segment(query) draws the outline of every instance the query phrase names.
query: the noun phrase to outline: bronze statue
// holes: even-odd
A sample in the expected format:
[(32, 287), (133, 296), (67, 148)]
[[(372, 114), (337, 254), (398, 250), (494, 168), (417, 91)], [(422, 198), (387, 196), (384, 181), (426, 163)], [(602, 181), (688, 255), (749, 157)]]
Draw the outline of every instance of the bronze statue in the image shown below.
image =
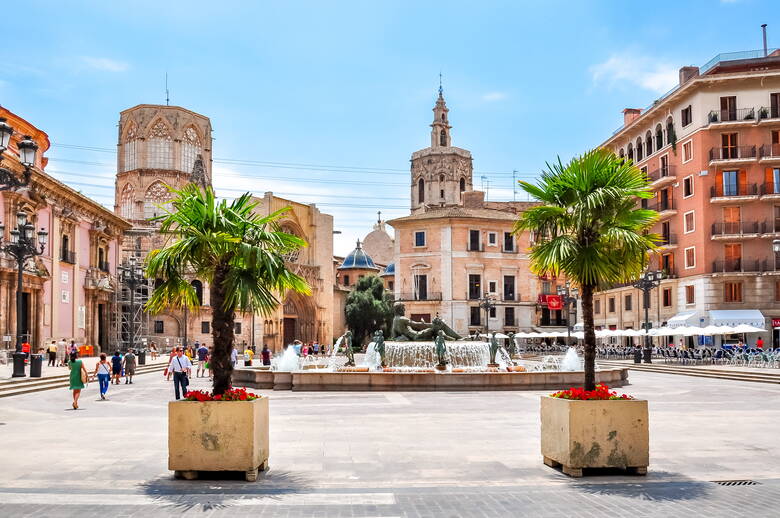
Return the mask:
[(493, 332), (490, 339), (490, 343), (489, 350), (490, 354), (488, 366), (491, 367), (497, 367), (496, 358), (497, 352), (500, 347), (496, 336), (497, 332)]
[(446, 358), (447, 354), (444, 331), (443, 330), (439, 330), (435, 340), (436, 353), (438, 360), (436, 367), (437, 370), (445, 370), (448, 362)]
[(515, 335), (512, 331), (508, 333), (509, 347), (509, 351), (510, 357), (514, 357), (517, 353), (517, 345), (515, 339)]
[(392, 323), (391, 334), (391, 339), (395, 341), (428, 341), (432, 340), (437, 336), (439, 331), (443, 331), (445, 339), (458, 340), (463, 338), (460, 336), (438, 317), (434, 318), (432, 323), (418, 322), (413, 321), (404, 315), (405, 311), (404, 303), (398, 302), (394, 306), (394, 311), (395, 315)]
[(343, 365), (346, 367), (355, 367), (354, 352), (352, 346), (352, 334), (349, 330), (344, 334), (345, 349), (345, 353), (348, 361)]
[(377, 330), (374, 334), (375, 351), (379, 354), (380, 358), (381, 367), (386, 367), (386, 358), (385, 360), (386, 348), (384, 338), (382, 330)]

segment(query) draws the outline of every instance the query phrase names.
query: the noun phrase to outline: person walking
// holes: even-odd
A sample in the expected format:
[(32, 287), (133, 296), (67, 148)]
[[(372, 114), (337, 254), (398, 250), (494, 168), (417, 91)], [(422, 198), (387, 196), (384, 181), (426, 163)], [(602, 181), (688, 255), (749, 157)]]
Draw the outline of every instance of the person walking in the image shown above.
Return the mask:
[(56, 366), (57, 356), (57, 348), (56, 341), (52, 340), (48, 348), (48, 362), (47, 366), (53, 367)]
[(208, 349), (204, 343), (199, 345), (196, 352), (198, 360), (198, 365), (196, 373), (196, 377), (205, 377), (205, 371), (208, 367), (209, 353)]
[(156, 359), (158, 355), (157, 347), (156, 346), (155, 342), (151, 342), (150, 347), (150, 355), (152, 360)]
[(115, 352), (111, 359), (112, 368), (113, 380), (115, 384), (120, 384), (120, 378), (122, 370), (122, 361), (119, 350)]
[(125, 384), (132, 384), (133, 382), (132, 378), (134, 376), (137, 364), (137, 358), (132, 347), (124, 356), (122, 363), (124, 369), (126, 381)]
[(184, 355), (181, 347), (176, 348), (176, 355), (171, 361), (165, 373), (166, 377), (169, 373), (173, 373), (174, 386), (175, 390), (175, 398), (178, 400), (187, 393), (187, 387), (189, 382), (188, 377), (191, 372), (192, 364), (187, 356)]
[(231, 359), (232, 367), (235, 369), (237, 365), (238, 357), (238, 353), (235, 343), (232, 347), (231, 354)]
[(244, 362), (244, 366), (252, 367), (253, 351), (247, 346), (246, 347), (243, 353)]
[[(170, 353), (169, 360), (169, 364), (176, 356), (176, 348), (173, 348)], [(170, 381), (172, 375), (172, 371), (168, 371), (166, 368), (167, 375), (166, 376), (166, 381)]]
[(763, 339), (760, 337), (759, 337), (756, 342), (756, 347), (759, 349), (763, 349), (764, 343)]
[(270, 366), (271, 364), (271, 352), (267, 344), (264, 344), (262, 351), (261, 350), (262, 364), (265, 366)]
[(101, 399), (105, 400), (111, 377), (111, 365), (108, 361), (105, 353), (100, 353), (100, 360), (96, 365), (95, 371), (94, 375), (98, 378)]
[(76, 352), (70, 355), (69, 362), (70, 371), (69, 388), (72, 392), (73, 396), (72, 406), (74, 410), (78, 410), (78, 402), (81, 392), (85, 387), (88, 376), (86, 368), (83, 364), (82, 360), (78, 359), (78, 353)]
[(58, 366), (66, 366), (68, 362), (68, 356), (67, 343), (63, 337), (57, 344), (57, 350)]

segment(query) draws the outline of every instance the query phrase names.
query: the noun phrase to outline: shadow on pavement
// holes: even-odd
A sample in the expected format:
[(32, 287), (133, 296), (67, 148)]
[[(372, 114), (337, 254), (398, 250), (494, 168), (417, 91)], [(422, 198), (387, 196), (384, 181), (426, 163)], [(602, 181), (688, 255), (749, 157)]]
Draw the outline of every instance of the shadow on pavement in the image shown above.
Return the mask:
[(234, 505), (241, 505), (241, 500), (259, 499), (279, 500), (285, 495), (307, 492), (312, 486), (307, 478), (291, 472), (272, 469), (259, 474), (256, 482), (245, 482), (243, 472), (200, 472), (197, 480), (175, 480), (172, 472), (170, 477), (159, 477), (140, 484), (139, 489), (147, 496), (151, 497), (160, 505), (174, 507), (183, 511), (196, 508), (207, 510), (228, 508)]
[[(571, 487), (585, 493), (604, 496), (616, 496), (653, 501), (679, 501), (694, 500), (707, 497), (716, 486), (712, 483), (691, 479), (678, 473), (662, 472), (654, 471), (648, 478), (636, 476), (629, 480), (624, 478), (619, 482), (610, 482), (608, 477), (593, 477), (592, 481), (585, 482), (584, 479), (580, 479)], [(584, 470), (584, 476), (592, 475), (625, 474), (622, 470), (609, 471), (601, 470)]]

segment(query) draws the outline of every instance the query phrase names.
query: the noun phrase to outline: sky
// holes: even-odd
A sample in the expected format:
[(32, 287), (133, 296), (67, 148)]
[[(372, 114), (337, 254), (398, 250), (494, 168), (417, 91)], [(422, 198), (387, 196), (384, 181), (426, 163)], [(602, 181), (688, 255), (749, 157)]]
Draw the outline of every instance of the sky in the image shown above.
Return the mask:
[(489, 200), (526, 199), (521, 191), (515, 193), (513, 177), (532, 182), (550, 161), (566, 160), (600, 144), (622, 124), (622, 108), (647, 106), (677, 83), (679, 66), (703, 64), (718, 53), (762, 48), (760, 24), (767, 22), (769, 47), (780, 47), (780, 13), (776, 1), (744, 0), (657, 1), (633, 5), (624, 1), (466, 2), (341, 2), (118, 1), (30, 1), (5, 10), (0, 71), (0, 104), (47, 132), (53, 143), (47, 172), (113, 209), (118, 112), (137, 104), (164, 104), (166, 72), (171, 103), (209, 116), (213, 127), (213, 181), (218, 194), (229, 197), (242, 188), (260, 195), (269, 190), (282, 197), (309, 203), (334, 216), (334, 253), (344, 255), (354, 248), (356, 239), (369, 233), (380, 209), (384, 220), (409, 214), (410, 153), (429, 145), (432, 113), (441, 74), (452, 125), (452, 145), (470, 150), (474, 158), (474, 187), (487, 189)]

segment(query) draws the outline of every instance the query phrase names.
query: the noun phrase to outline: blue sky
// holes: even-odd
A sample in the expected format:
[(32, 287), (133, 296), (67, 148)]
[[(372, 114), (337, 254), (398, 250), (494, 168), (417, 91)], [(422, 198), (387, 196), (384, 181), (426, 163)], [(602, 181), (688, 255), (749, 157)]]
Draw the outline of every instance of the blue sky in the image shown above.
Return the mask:
[[(755, 0), (630, 3), (622, 1), (468, 2), (151, 2), (137, 0), (109, 2), (29, 2), (4, 10), (0, 103), (45, 130), (54, 143), (48, 172), (112, 207), (118, 112), (139, 103), (165, 103), (164, 76), (168, 73), (171, 102), (211, 117), (214, 133), (214, 183), (219, 193), (238, 186), (260, 194), (269, 190), (300, 201), (316, 202), (322, 211), (335, 215), (336, 253), (348, 253), (356, 239), (369, 231), (379, 209), (389, 218), (408, 214), (410, 154), (429, 144), (429, 127), (441, 70), (452, 124), (453, 144), (473, 152), (477, 188), (487, 176), (490, 199), (512, 199), (512, 170), (529, 180), (559, 155), (565, 160), (600, 143), (621, 124), (623, 107), (644, 107), (676, 83), (679, 66), (704, 63), (717, 53), (761, 48), (760, 23), (769, 23), (769, 47), (780, 46), (780, 14), (776, 2)], [(229, 160), (250, 160), (266, 164), (238, 165)], [(57, 144), (94, 147), (95, 151), (61, 146)]]

